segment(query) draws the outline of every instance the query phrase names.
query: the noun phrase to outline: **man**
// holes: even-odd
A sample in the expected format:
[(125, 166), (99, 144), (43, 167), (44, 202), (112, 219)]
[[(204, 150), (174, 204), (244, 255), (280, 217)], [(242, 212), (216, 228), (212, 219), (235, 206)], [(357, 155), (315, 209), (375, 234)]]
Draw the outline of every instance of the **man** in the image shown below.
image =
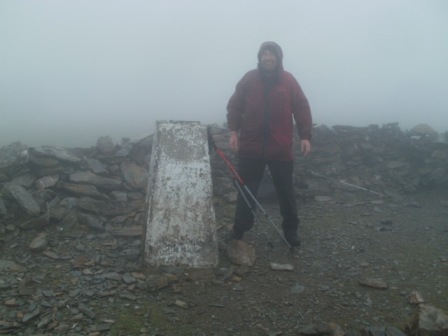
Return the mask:
[[(311, 140), (312, 118), (308, 101), (297, 81), (290, 73), (283, 70), (283, 52), (279, 45), (274, 42), (266, 42), (261, 45), (258, 54), (258, 68), (247, 72), (238, 83), (235, 91), (228, 102), (227, 111), (227, 118), (228, 126), (231, 132), (229, 144), (232, 150), (238, 154), (239, 160), (238, 170), (241, 177), (253, 194), (256, 195), (264, 173), (265, 167), (269, 168), (277, 194), (279, 200), (280, 212), (283, 219), (282, 226), (285, 238), (291, 246), (299, 246), (300, 242), (297, 232), (299, 221), (293, 186), (293, 165), (294, 161), (293, 146), (294, 118), (301, 141), (301, 152), (306, 156), (311, 152)], [(238, 195), (232, 235), (233, 239), (242, 240), (245, 231), (252, 229), (254, 221), (253, 213), (242, 196)]]

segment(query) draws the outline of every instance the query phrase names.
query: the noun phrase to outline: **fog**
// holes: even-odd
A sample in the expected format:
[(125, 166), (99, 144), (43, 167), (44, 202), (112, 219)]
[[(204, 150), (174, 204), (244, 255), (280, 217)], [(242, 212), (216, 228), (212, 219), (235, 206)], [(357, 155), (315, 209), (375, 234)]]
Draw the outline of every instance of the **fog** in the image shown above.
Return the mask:
[(53, 0), (32, 1), (2, 0), (0, 7), (0, 147), (16, 140), (28, 145), (93, 146), (99, 136), (109, 135), (117, 142), (123, 137), (138, 138), (153, 133), (156, 120), (196, 120), (206, 123), (225, 123), (226, 104), (238, 80), (257, 64), (256, 54), (261, 43), (268, 40), (276, 41), (284, 49), (284, 68), (294, 74), (308, 98), (316, 124), (362, 126), (398, 122), (403, 130), (424, 122), (440, 132), (448, 131), (448, 2), (444, 0), (386, 0), (370, 1), (348, 0), (228, 0), (224, 1), (184, 0), (171, 1)]

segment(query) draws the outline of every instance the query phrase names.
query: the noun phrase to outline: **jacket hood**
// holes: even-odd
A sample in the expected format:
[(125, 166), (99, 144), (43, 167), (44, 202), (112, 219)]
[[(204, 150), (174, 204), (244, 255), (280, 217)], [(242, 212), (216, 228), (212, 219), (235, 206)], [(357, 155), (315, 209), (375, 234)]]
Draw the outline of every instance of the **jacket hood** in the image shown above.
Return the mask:
[(261, 70), (260, 63), (262, 53), (266, 50), (270, 50), (274, 52), (277, 58), (278, 65), (277, 68), (277, 72), (279, 72), (283, 71), (283, 53), (281, 47), (276, 43), (272, 41), (268, 41), (261, 44), (257, 57), (258, 59), (258, 69)]

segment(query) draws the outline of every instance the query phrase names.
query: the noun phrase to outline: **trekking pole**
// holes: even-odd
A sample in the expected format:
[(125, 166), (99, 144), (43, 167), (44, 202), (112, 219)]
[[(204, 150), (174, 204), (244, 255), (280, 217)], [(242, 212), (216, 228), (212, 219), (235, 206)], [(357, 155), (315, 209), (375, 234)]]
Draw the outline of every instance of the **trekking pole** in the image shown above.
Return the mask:
[[(241, 190), (242, 196), (245, 197), (244, 191), (250, 197), (260, 210), (266, 218), (278, 233), (289, 248), (291, 248), (291, 246), (277, 226), (272, 220), (268, 213), (264, 209), (250, 190), (244, 182), (240, 175), (238, 173), (233, 165), (227, 157), (216, 145), (212, 136), (209, 129), (209, 142), (224, 162), (235, 179), (235, 180), (238, 185), (238, 189)], [(252, 207), (250, 206), (250, 207), (252, 211)]]
[[(236, 180), (235, 178), (233, 181), (240, 194), (243, 198), (246, 204), (250, 209), (252, 214), (254, 217), (256, 221), (258, 221), (258, 217), (255, 210), (253, 206), (250, 202), (240, 185)], [(274, 247), (266, 231), (267, 230), (264, 230), (264, 234), (269, 246), (272, 248)]]
[(342, 180), (338, 180), (330, 177), (325, 176), (321, 174), (311, 171), (311, 173), (312, 175), (327, 179), (332, 181), (340, 183), (348, 186), (362, 190), (376, 194), (381, 196), (385, 196), (384, 194), (365, 188), (352, 184), (346, 182)]

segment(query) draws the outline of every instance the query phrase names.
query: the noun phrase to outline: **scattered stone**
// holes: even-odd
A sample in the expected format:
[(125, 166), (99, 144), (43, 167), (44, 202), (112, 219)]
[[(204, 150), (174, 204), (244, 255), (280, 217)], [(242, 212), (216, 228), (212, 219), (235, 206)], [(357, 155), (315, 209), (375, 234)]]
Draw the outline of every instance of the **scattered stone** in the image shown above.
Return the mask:
[(283, 264), (275, 263), (271, 262), (271, 268), (272, 270), (283, 271), (292, 271), (294, 270), (294, 266), (290, 264)]
[(373, 278), (365, 278), (358, 281), (361, 286), (372, 287), (370, 288), (381, 289), (386, 289), (389, 287), (386, 282), (381, 279)]
[(148, 179), (148, 173), (143, 167), (139, 166), (133, 162), (127, 161), (123, 161), (120, 166), (125, 180), (131, 187), (136, 189), (143, 190), (147, 189)]
[(101, 176), (93, 173), (89, 171), (76, 171), (70, 175), (70, 181), (77, 183), (89, 183), (94, 185), (98, 187), (109, 189), (120, 189), (122, 181), (120, 179)]
[(79, 311), (83, 313), (85, 315), (92, 319), (94, 319), (96, 315), (94, 311), (89, 308), (84, 304), (83, 303), (79, 303), (78, 306)]
[(417, 291), (412, 291), (409, 296), (409, 303), (414, 304), (419, 304), (424, 303), (424, 299), (421, 293)]
[(63, 148), (50, 146), (41, 146), (43, 147), (33, 148), (29, 150), (35, 155), (40, 156), (46, 156), (51, 158), (55, 158), (62, 161), (70, 163), (77, 163), (81, 161), (82, 160), (78, 157), (70, 153), (69, 150)]
[(418, 309), (408, 325), (406, 331), (411, 335), (425, 336), (428, 335), (448, 335), (448, 313), (440, 309), (429, 304), (419, 304)]
[(0, 169), (4, 169), (13, 166), (22, 165), (28, 161), (28, 148), (24, 145), (19, 142), (14, 142), (6, 146), (0, 148)]
[(176, 305), (174, 306), (176, 306), (183, 309), (188, 309), (188, 304), (180, 300), (176, 300), (174, 304)]
[(332, 200), (332, 197), (326, 196), (315, 196), (315, 200), (318, 202), (328, 202)]
[(47, 235), (45, 232), (41, 232), (35, 237), (29, 245), (29, 247), (32, 251), (37, 252), (44, 251), (48, 244), (48, 240)]
[(35, 185), (38, 190), (49, 188), (55, 186), (59, 180), (59, 175), (48, 175), (50, 176), (45, 176), (40, 178), (35, 181)]
[(240, 240), (232, 240), (227, 243), (226, 253), (231, 262), (238, 265), (253, 266), (255, 262), (256, 257), (255, 252), (255, 248)]
[(103, 137), (98, 138), (97, 143), (97, 147), (99, 151), (103, 154), (107, 155), (111, 155), (114, 151), (114, 144), (110, 136), (105, 136)]
[(17, 202), (20, 206), (21, 205), (26, 212), (33, 216), (36, 216), (40, 214), (40, 207), (31, 194), (25, 190), (22, 186), (16, 184), (10, 183), (5, 183), (3, 186), (4, 189), (8, 191), (11, 195)]

